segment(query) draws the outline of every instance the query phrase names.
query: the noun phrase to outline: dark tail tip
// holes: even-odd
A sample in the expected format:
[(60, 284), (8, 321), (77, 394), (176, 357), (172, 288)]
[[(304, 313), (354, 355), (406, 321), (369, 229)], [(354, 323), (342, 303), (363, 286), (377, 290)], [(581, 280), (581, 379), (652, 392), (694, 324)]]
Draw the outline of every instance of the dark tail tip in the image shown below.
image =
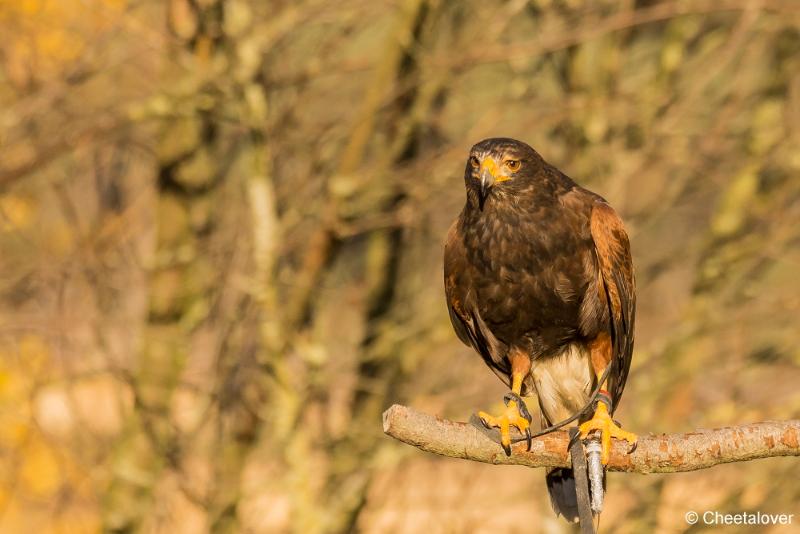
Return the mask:
[(546, 477), (546, 482), (551, 501), (551, 504), (556, 514), (561, 514), (568, 522), (577, 522), (579, 518), (578, 504), (577, 499), (575, 477), (572, 469), (562, 468), (556, 468), (547, 472)]

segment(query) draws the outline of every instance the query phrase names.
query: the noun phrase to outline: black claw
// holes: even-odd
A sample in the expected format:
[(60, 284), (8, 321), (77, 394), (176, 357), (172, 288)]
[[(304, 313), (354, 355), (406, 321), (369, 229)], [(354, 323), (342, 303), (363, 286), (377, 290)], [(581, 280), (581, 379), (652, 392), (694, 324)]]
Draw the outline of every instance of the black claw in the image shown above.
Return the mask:
[(530, 428), (526, 428), (525, 433), (527, 448), (526, 450), (529, 451), (531, 450), (532, 442), (532, 438)]
[(480, 417), (480, 420), (484, 427), (491, 430), (492, 428), (489, 424), (484, 418)]
[(631, 445), (631, 446), (628, 451), (628, 454), (630, 454), (634, 452), (637, 449), (638, 445), (638, 440)]
[(525, 403), (525, 402), (520, 399), (520, 401), (518, 405), (520, 415), (526, 420), (530, 423), (532, 422), (532, 417)]
[(501, 442), (501, 445), (506, 455), (506, 456), (510, 457), (511, 455), (511, 448), (509, 443), (509, 445), (503, 444)]

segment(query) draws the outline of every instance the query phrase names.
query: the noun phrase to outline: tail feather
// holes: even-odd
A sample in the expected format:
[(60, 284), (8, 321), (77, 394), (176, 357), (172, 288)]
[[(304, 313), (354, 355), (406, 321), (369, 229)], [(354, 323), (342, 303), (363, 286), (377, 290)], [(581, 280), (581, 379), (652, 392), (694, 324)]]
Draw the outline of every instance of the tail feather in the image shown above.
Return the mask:
[(546, 482), (551, 501), (551, 504), (556, 514), (561, 514), (568, 522), (578, 522), (579, 516), (575, 477), (572, 469), (566, 468), (556, 468), (548, 470), (546, 474)]

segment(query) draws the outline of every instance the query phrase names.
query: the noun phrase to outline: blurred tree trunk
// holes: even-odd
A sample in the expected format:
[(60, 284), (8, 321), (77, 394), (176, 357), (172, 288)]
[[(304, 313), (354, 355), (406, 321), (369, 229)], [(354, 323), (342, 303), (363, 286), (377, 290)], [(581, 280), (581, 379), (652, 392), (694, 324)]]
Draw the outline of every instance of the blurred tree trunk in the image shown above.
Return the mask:
[[(407, 200), (407, 186), (393, 175), (418, 156), (431, 136), (431, 112), (444, 101), (442, 72), (423, 72), (422, 57), (425, 48), (450, 27), (440, 22), (446, 10), (440, 1), (408, 0), (403, 4), (355, 118), (335, 175), (328, 180), (328, 195), (315, 236), (309, 239), (300, 271), (296, 273), (295, 284), (286, 301), (283, 331), (291, 333), (280, 349), (266, 355), (272, 378), (270, 412), (271, 449), (281, 457), (287, 474), (285, 486), (291, 493), (292, 510), (291, 529), (305, 533), (352, 531), (365, 500), (371, 474), (363, 466), (370, 464), (381, 450), (380, 415), (390, 398), (395, 399), (403, 371), (403, 347), (396, 334), (409, 326), (407, 312), (396, 308), (398, 292), (404, 283), (399, 275), (407, 248), (408, 230), (398, 216), (399, 207)], [(334, 311), (318, 291), (342, 269), (361, 272), (365, 297), (358, 305), (361, 340), (357, 344), (345, 428), (336, 429), (332, 392), (341, 388), (340, 375), (324, 371), (324, 364), (303, 353), (311, 338), (336, 335), (319, 328)], [(347, 182), (350, 193), (337, 196), (335, 183)], [(371, 229), (372, 220), (391, 221)], [(355, 329), (354, 324), (342, 320), (341, 328)], [(327, 345), (331, 339), (316, 339), (320, 346)], [(330, 354), (344, 364), (344, 354)], [(355, 230), (342, 233), (342, 226)], [(371, 164), (366, 166), (367, 150)]]
[[(266, 157), (262, 131), (265, 112), (264, 92), (251, 81), (258, 69), (243, 74), (237, 61), (237, 39), (248, 22), (248, 12), (240, 10), (231, 17), (224, 0), (171, 0), (168, 10), (168, 28), (176, 39), (167, 69), (174, 69), (173, 62), (190, 66), (160, 98), (168, 98), (173, 112), (166, 115), (158, 140), (154, 254), (149, 265), (149, 307), (138, 364), (130, 379), (135, 398), (135, 412), (117, 449), (114, 477), (107, 497), (105, 527), (113, 531), (136, 531), (163, 528), (169, 517), (159, 512), (161, 492), (169, 500), (178, 489), (186, 500), (208, 513), (206, 522), (210, 531), (234, 531), (239, 480), (246, 453), (255, 436), (257, 406), (261, 398), (257, 374), (244, 372), (256, 359), (256, 326), (250, 294), (229, 279), (251, 260), (240, 253), (249, 249), (248, 217), (240, 215), (248, 180), (265, 179)], [(210, 482), (197, 484), (199, 465), (211, 471)], [(185, 411), (203, 414), (197, 420), (186, 422)]]

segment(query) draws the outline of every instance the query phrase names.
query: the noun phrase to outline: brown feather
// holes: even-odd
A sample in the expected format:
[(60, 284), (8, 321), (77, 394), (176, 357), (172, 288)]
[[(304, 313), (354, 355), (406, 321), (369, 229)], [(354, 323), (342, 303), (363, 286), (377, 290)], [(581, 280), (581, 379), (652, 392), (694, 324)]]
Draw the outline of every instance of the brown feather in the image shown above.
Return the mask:
[(606, 202), (595, 202), (591, 217), (591, 232), (600, 266), (603, 287), (611, 313), (611, 335), (613, 343), (613, 364), (615, 368), (609, 378), (609, 390), (612, 395), (614, 409), (618, 403), (624, 389), (632, 358), (635, 311), (635, 284), (629, 240), (622, 221), (613, 209)]

